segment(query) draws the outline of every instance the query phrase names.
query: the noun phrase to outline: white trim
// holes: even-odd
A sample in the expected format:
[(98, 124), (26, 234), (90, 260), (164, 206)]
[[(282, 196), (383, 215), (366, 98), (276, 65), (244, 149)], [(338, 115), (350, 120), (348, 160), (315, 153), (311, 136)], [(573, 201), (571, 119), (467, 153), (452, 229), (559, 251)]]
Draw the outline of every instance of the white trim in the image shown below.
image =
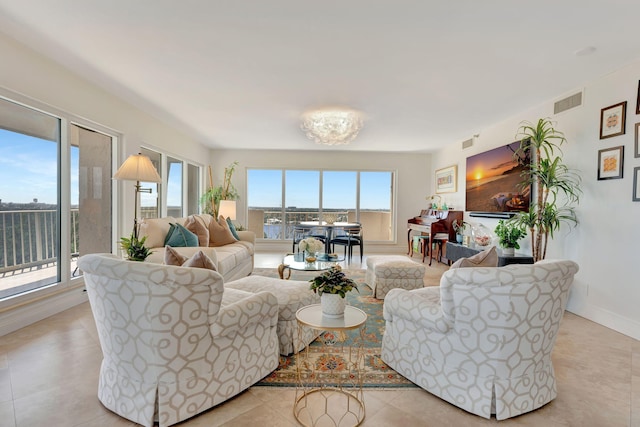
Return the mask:
[(0, 313), (0, 337), (68, 309), (79, 304), (86, 302), (88, 299), (84, 286), (80, 286), (55, 295), (51, 295), (31, 303), (24, 304)]
[(574, 309), (569, 302), (567, 306), (567, 311), (592, 321), (596, 323), (637, 340), (640, 340), (640, 323), (632, 319), (621, 316), (618, 314), (591, 304), (586, 304), (579, 309)]

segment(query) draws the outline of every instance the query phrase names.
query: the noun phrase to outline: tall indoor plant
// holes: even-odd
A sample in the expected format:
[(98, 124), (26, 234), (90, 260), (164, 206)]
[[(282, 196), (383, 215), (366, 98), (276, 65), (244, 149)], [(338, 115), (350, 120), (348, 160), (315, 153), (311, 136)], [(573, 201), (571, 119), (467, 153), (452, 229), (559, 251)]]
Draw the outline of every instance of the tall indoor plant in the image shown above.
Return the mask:
[(522, 122), (517, 135), (520, 140), (520, 146), (515, 155), (526, 156), (528, 152), (532, 157), (529, 169), (523, 173), (523, 179), (521, 183), (522, 191), (530, 187), (533, 195), (528, 211), (519, 213), (510, 220), (529, 230), (531, 237), (532, 256), (535, 262), (544, 259), (546, 255), (548, 241), (560, 227), (563, 222), (575, 227), (578, 222), (575, 211), (575, 205), (579, 203), (581, 179), (577, 172), (564, 164), (561, 157), (562, 151), (560, 147), (566, 140), (564, 134), (554, 128), (554, 123), (548, 118), (541, 118), (536, 123)]
[(218, 218), (219, 205), (221, 200), (234, 200), (238, 199), (239, 195), (237, 190), (231, 181), (232, 176), (238, 163), (237, 160), (225, 168), (222, 185), (214, 186), (213, 183), (213, 179), (210, 165), (208, 170), (209, 176), (209, 187), (205, 193), (201, 197), (200, 201), (203, 207), (203, 213), (211, 214), (214, 218)]

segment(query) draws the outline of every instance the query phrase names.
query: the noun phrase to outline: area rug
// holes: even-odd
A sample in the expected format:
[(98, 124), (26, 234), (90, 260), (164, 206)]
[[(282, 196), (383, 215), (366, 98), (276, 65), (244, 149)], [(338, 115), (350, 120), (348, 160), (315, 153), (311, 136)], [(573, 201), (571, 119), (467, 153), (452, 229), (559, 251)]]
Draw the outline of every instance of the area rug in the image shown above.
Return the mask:
[[(382, 311), (383, 307), (383, 301), (372, 297), (372, 289), (364, 282), (365, 270), (345, 270), (346, 275), (358, 283), (358, 292), (352, 291), (347, 296), (347, 303), (361, 309), (367, 313), (366, 332), (364, 344), (364, 378), (363, 387), (370, 388), (400, 388), (417, 387), (413, 383), (401, 376), (385, 364), (380, 358), (381, 342), (385, 324)], [(273, 372), (255, 385), (260, 386), (291, 387), (296, 385), (297, 355), (280, 356), (279, 367)], [(339, 369), (344, 365), (336, 354), (327, 355), (321, 352), (322, 345), (318, 339), (309, 346), (310, 357), (318, 370)], [(361, 333), (357, 330), (337, 334), (335, 338), (337, 345), (343, 344), (348, 348)], [(294, 271), (290, 280), (308, 280), (314, 277), (319, 273)], [(253, 274), (270, 277), (278, 277), (276, 269), (254, 269)]]

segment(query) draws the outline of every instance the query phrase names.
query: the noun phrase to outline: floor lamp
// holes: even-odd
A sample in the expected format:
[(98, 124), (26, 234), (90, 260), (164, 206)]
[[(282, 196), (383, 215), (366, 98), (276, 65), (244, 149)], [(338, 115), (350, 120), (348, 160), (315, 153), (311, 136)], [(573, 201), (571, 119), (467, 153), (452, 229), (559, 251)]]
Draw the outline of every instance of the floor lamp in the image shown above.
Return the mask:
[(136, 241), (138, 238), (138, 221), (137, 217), (138, 211), (138, 193), (142, 192), (151, 193), (151, 188), (142, 188), (139, 182), (154, 182), (158, 183), (162, 181), (156, 169), (148, 157), (139, 153), (135, 155), (130, 155), (124, 163), (120, 167), (113, 177), (113, 179), (119, 180), (136, 181), (135, 188), (134, 213), (134, 217), (133, 236)]

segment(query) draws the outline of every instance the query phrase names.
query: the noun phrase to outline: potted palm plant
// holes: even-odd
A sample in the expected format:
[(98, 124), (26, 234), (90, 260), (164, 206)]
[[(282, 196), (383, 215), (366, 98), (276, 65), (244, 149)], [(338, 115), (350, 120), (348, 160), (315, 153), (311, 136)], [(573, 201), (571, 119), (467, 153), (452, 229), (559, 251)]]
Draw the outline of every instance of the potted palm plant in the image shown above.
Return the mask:
[(231, 181), (232, 176), (238, 163), (237, 160), (224, 169), (224, 176), (222, 184), (217, 186), (213, 186), (213, 178), (210, 166), (208, 171), (209, 175), (209, 187), (205, 193), (201, 196), (200, 201), (203, 207), (203, 212), (211, 215), (215, 218), (218, 218), (219, 205), (221, 200), (234, 200), (238, 199), (239, 195), (237, 190)]
[(533, 195), (529, 210), (525, 212), (521, 212), (509, 220), (529, 230), (531, 238), (532, 255), (535, 262), (545, 259), (548, 241), (560, 227), (562, 223), (567, 223), (571, 226), (575, 226), (578, 222), (574, 206), (579, 202), (579, 198), (582, 193), (580, 187), (581, 179), (577, 171), (571, 169), (562, 162), (560, 146), (567, 141), (564, 134), (554, 128), (553, 124), (549, 118), (540, 118), (537, 123), (523, 122), (517, 133), (520, 138), (520, 146), (514, 155), (524, 156), (528, 153), (533, 159), (527, 171), (523, 171), (523, 179), (520, 186), (523, 191), (528, 188), (532, 189)]
[(494, 230), (499, 239), (499, 243), (503, 250), (503, 254), (507, 256), (513, 256), (515, 252), (515, 249), (520, 249), (519, 240), (527, 235), (526, 234), (524, 227), (520, 224), (513, 222), (513, 223), (500, 220)]
[(323, 315), (330, 317), (343, 317), (346, 303), (346, 293), (354, 290), (359, 292), (356, 282), (346, 276), (339, 265), (335, 265), (320, 275), (310, 280), (310, 289), (321, 296), (321, 302)]

